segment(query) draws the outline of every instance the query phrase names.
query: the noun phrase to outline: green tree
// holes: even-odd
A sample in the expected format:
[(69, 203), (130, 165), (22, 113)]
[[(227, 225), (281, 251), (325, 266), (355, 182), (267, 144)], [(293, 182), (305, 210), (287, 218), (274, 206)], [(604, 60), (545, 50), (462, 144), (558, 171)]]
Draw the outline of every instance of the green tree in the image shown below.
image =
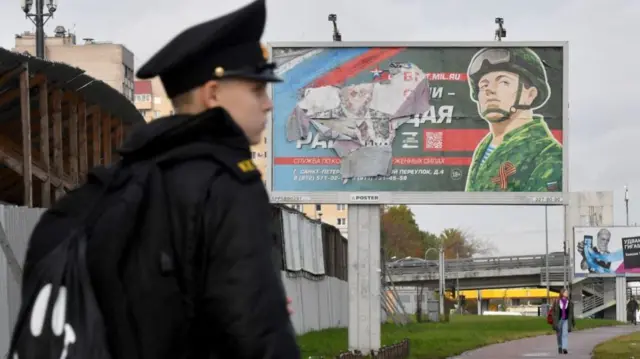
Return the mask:
[(394, 257), (400, 258), (408, 256), (422, 257), (424, 252), (423, 250), (424, 246), (422, 233), (419, 229), (413, 213), (409, 207), (404, 204), (399, 206), (387, 207), (381, 217), (381, 239), (383, 248), (388, 259)]
[[(440, 247), (441, 242), (439, 236), (433, 233), (426, 231), (421, 231), (423, 247), (423, 254), (427, 253), (426, 254), (426, 259), (431, 260), (437, 260), (439, 256), (438, 252)], [(431, 248), (436, 250), (428, 250)]]
[(470, 258), (476, 255), (489, 255), (494, 252), (494, 248), (490, 242), (474, 237), (470, 232), (462, 230), (458, 228), (446, 228), (440, 235), (439, 239), (444, 249), (446, 259), (455, 259), (457, 255), (460, 258)]

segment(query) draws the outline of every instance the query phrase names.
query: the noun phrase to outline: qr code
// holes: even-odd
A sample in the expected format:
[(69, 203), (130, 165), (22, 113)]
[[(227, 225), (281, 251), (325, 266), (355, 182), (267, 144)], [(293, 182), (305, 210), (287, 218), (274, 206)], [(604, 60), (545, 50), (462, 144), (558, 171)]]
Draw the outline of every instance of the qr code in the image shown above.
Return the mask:
[(440, 132), (425, 131), (425, 150), (439, 150), (443, 148), (443, 132), (439, 131)]

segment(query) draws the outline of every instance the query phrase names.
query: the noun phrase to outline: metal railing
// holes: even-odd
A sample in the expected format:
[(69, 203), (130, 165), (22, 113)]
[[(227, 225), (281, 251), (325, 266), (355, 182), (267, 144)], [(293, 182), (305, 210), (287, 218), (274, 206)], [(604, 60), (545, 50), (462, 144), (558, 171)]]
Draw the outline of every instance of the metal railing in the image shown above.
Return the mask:
[(566, 281), (564, 280), (571, 281), (570, 271), (571, 273), (570, 268), (566, 268), (566, 273), (564, 273), (562, 267), (549, 267), (549, 277), (547, 278), (546, 268), (541, 269), (540, 279), (541, 283), (548, 283), (546, 282), (554, 283), (558, 283)]
[(604, 280), (601, 278), (590, 278), (590, 280), (585, 282), (583, 282), (583, 291), (587, 292), (593, 296), (605, 297), (604, 296)]
[[(484, 270), (501, 270), (525, 268), (544, 268), (546, 265), (546, 257), (543, 253), (542, 255), (516, 256), (489, 257), (483, 258), (455, 259), (449, 259), (445, 261), (445, 272), (470, 272)], [(394, 267), (392, 262), (387, 269), (391, 274), (398, 275), (416, 273), (438, 273), (438, 260), (428, 260), (426, 261), (412, 264), (407, 266)], [(562, 267), (565, 259), (561, 256), (549, 255), (549, 267)]]
[(402, 341), (388, 346), (381, 347), (377, 352), (373, 351), (370, 353), (362, 353), (358, 351), (341, 353), (336, 359), (361, 359), (365, 358), (378, 359), (405, 359), (409, 357), (410, 350), (409, 339), (403, 339)]
[(594, 296), (583, 297), (583, 313), (589, 312), (590, 311), (596, 308), (600, 307), (604, 305), (604, 297)]

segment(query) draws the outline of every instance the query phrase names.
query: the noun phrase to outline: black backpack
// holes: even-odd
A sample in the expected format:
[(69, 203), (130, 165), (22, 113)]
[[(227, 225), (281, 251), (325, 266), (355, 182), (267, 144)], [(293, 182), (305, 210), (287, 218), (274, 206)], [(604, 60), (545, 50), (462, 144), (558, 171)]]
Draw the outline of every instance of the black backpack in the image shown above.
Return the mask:
[[(164, 225), (155, 235), (163, 238), (147, 241), (135, 241), (139, 235), (136, 223), (152, 215), (162, 223), (162, 216), (170, 223), (170, 212), (160, 166), (174, 160), (182, 160), (180, 153), (172, 150), (161, 157), (124, 164), (120, 162), (112, 167), (97, 167), (89, 173), (86, 183), (69, 193), (43, 215), (31, 236), (24, 270), (21, 307), (13, 333), (8, 359), (102, 359), (143, 357), (139, 336), (132, 323), (107, 329), (98, 299), (117, 304), (116, 309), (105, 315), (131, 319), (131, 303), (127, 303), (125, 287), (122, 283), (121, 259), (136, 251), (136, 264), (151, 267), (160, 262), (163, 270), (177, 271), (176, 282), (184, 296), (189, 315), (193, 317), (193, 285), (184, 281), (192, 276), (179, 270), (187, 270), (173, 261), (171, 235)], [(86, 248), (91, 241), (104, 242), (102, 255), (113, 260), (104, 262), (100, 272), (113, 274), (100, 279), (101, 283), (110, 282), (114, 289), (108, 298), (96, 298), (88, 268)], [(187, 148), (181, 155), (189, 158), (203, 149)], [(108, 336), (117, 336), (120, 348), (113, 348)], [(159, 257), (140, 259), (139, 252)], [(35, 251), (46, 246), (50, 248), (38, 255)], [(151, 192), (154, 194), (153, 205), (149, 205)], [(112, 269), (103, 267), (112, 264)]]

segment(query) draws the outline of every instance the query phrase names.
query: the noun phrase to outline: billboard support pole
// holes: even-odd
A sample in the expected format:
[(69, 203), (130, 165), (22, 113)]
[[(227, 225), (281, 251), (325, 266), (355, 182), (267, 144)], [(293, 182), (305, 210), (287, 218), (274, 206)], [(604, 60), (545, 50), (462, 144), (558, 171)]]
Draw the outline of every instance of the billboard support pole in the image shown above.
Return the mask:
[(381, 340), (381, 282), (380, 278), (381, 266), (380, 249), (381, 245), (380, 234), (380, 205), (348, 205), (348, 275), (349, 301), (348, 343), (350, 351), (358, 350), (364, 353), (380, 350)]
[(544, 205), (545, 223), (545, 268), (546, 288), (547, 304), (551, 303), (550, 302), (550, 289), (549, 266), (549, 247), (548, 224), (548, 206)]

